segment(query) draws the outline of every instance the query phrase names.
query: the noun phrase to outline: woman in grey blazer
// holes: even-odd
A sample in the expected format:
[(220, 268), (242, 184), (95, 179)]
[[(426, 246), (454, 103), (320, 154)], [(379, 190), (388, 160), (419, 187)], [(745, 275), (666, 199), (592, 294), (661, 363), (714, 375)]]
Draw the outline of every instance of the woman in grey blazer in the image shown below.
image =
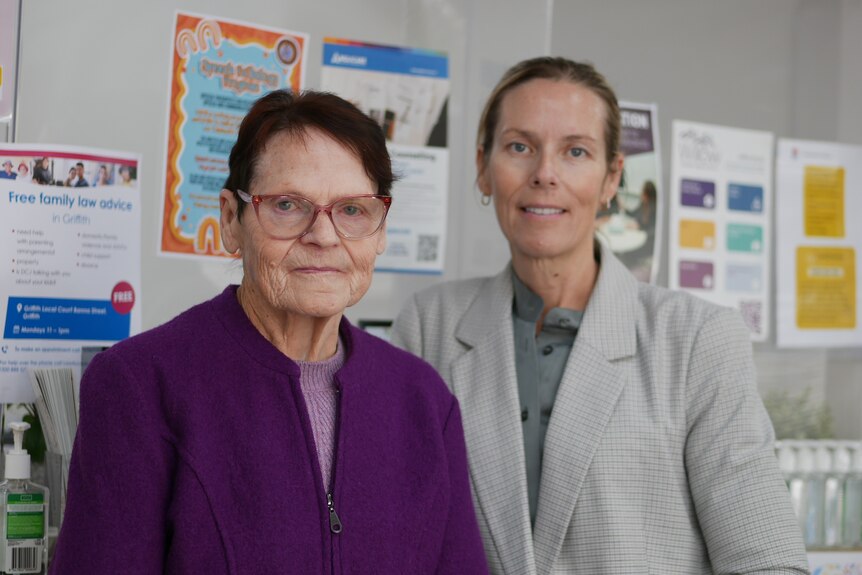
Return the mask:
[(620, 115), (616, 97), (606, 81), (592, 66), (560, 58), (536, 58), (510, 68), (490, 96), (479, 125), (476, 162), (483, 203), (493, 202), (500, 227), (510, 244), (511, 264), (497, 276), (442, 284), (414, 296), (396, 320), (393, 341), (434, 364), (458, 398), (463, 412), (473, 492), (487, 555), (494, 574), (595, 574), (808, 573), (804, 547), (773, 452), (773, 429), (757, 393), (749, 334), (737, 313), (683, 294), (637, 282), (609, 250), (599, 245), (593, 236), (595, 213), (615, 195), (624, 164), (619, 148)]

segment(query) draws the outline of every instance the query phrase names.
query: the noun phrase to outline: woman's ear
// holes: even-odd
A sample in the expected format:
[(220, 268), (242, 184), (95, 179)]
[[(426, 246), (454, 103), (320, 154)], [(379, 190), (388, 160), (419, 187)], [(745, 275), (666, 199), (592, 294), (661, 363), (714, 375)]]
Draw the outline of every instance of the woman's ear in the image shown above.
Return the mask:
[(602, 192), (601, 200), (603, 204), (607, 204), (616, 194), (619, 188), (624, 168), (624, 155), (618, 152), (608, 167), (608, 173), (605, 180), (604, 188)]
[(241, 247), (241, 226), (239, 221), (238, 206), (238, 202), (235, 194), (231, 191), (223, 188), (219, 195), (220, 207), (220, 233), (224, 249), (231, 254), (235, 254)]
[(387, 243), (386, 240), (386, 222), (384, 222), (383, 227), (379, 230), (378, 235), (378, 239), (376, 249), (376, 253), (378, 256), (383, 254), (386, 248)]
[(476, 151), (476, 160), (475, 158), (477, 174), (476, 184), (478, 188), (483, 196), (491, 197), (491, 191), (487, 181), (486, 168), (486, 160), (484, 150), (482, 147), (478, 147)]

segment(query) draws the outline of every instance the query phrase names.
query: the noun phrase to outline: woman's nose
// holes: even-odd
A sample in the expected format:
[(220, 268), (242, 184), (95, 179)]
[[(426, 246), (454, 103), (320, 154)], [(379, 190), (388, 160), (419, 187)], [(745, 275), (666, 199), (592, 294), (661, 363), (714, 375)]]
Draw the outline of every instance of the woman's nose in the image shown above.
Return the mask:
[(300, 238), (303, 243), (317, 245), (321, 247), (327, 247), (336, 245), (340, 242), (340, 238), (337, 233), (329, 213), (323, 210), (319, 210), (308, 232)]
[(558, 177), (554, 157), (550, 154), (541, 153), (537, 156), (535, 169), (531, 179), (531, 183), (533, 187), (541, 188), (548, 187), (555, 187), (558, 183)]

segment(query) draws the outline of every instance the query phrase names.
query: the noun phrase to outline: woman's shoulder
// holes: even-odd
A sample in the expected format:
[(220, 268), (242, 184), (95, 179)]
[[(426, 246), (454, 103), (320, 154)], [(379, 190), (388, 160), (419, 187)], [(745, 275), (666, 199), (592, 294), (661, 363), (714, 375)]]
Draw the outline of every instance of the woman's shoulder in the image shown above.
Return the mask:
[(745, 335), (747, 329), (739, 311), (733, 308), (716, 304), (705, 300), (691, 293), (648, 284), (640, 283), (638, 290), (639, 314), (642, 324), (664, 328), (665, 333), (676, 334), (682, 337), (689, 338), (700, 332), (707, 326), (713, 330), (739, 332)]
[(214, 329), (218, 317), (225, 315), (218, 311), (225, 306), (225, 300), (229, 295), (230, 287), (221, 294), (212, 299), (195, 305), (162, 324), (120, 341), (109, 348), (105, 353), (118, 359), (123, 358), (127, 361), (136, 362), (143, 357), (153, 358), (158, 357), (165, 359), (173, 355), (186, 356), (192, 349), (209, 345), (218, 332)]
[(454, 397), (437, 371), (432, 365), (423, 359), (355, 326), (350, 325), (350, 347), (344, 373), (349, 377), (360, 377), (368, 383), (386, 387), (390, 392), (422, 396), (444, 408), (450, 406)]
[(378, 373), (408, 375), (414, 378), (438, 380), (439, 376), (433, 366), (421, 358), (392, 344), (388, 341), (350, 324), (350, 339), (349, 362), (359, 364), (365, 369)]
[(433, 314), (437, 312), (445, 312), (447, 316), (459, 316), (480, 296), (487, 295), (503, 287), (500, 283), (504, 281), (509, 282), (508, 270), (496, 276), (481, 277), (443, 282), (429, 287), (414, 294), (412, 304), (418, 308), (420, 315)]

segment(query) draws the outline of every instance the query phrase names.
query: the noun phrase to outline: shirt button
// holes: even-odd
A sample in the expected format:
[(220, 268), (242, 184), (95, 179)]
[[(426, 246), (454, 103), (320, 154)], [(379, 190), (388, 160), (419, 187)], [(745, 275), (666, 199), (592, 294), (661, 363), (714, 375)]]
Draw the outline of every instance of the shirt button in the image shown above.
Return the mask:
[(542, 354), (546, 356), (551, 354), (553, 351), (553, 346), (549, 345), (546, 345), (542, 350)]
[(521, 412), (521, 421), (523, 422), (527, 420), (528, 418), (528, 411), (527, 409), (523, 409)]

